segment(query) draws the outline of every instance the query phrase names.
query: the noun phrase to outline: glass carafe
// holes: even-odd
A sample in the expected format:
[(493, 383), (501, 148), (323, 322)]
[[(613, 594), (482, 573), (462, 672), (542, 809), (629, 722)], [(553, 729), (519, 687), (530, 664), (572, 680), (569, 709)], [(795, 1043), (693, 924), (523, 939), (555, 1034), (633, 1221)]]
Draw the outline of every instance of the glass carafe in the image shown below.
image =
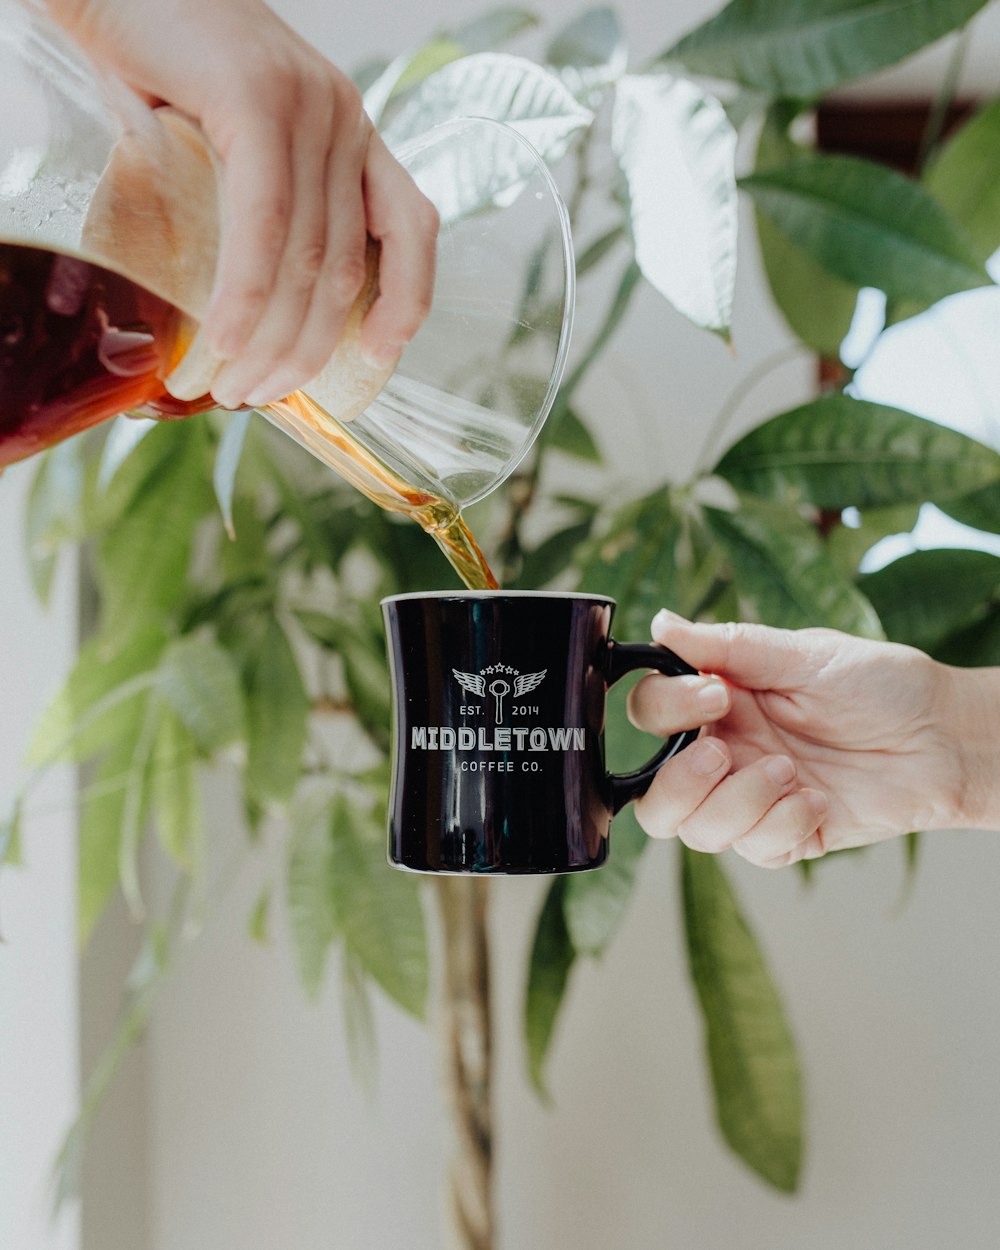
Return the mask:
[[(150, 109), (124, 85), (96, 74), (42, 14), (13, 0), (0, 0), (0, 467), (124, 410), (182, 417), (207, 406), (213, 363), (201, 347), (198, 324), (212, 285), (219, 232), (215, 159), (197, 128), (171, 109)], [(485, 119), (459, 119), (436, 128), (395, 153), (442, 216), (433, 307), (389, 377), (366, 370), (353, 344), (363, 307), (325, 369), (297, 393), (261, 411), (382, 506), (416, 513), (422, 500), (439, 500), (455, 511), (487, 494), (507, 476), (530, 447), (551, 406), (564, 367), (572, 320), (575, 273), (566, 211), (544, 163), (520, 133)], [(545, 296), (526, 300), (525, 283), (548, 239)]]

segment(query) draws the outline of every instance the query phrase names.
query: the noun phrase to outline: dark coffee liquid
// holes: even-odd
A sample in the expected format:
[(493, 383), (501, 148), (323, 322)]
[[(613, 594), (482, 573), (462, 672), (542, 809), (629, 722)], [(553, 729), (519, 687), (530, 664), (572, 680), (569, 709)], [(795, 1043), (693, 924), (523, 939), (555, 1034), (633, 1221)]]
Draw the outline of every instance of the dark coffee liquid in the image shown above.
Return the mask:
[(157, 416), (185, 416), (212, 405), (210, 399), (192, 404), (180, 404), (165, 391), (163, 381), (182, 354), (193, 333), (193, 324), (174, 306), (126, 278), (78, 257), (18, 244), (0, 243), (0, 467), (31, 455), (125, 410), (151, 404)]
[[(191, 402), (176, 401), (165, 389), (164, 381), (185, 351), (197, 327), (178, 308), (128, 278), (77, 256), (0, 241), (0, 468), (32, 455), (124, 411), (137, 408), (161, 418), (183, 418), (215, 406), (210, 396)], [(298, 391), (271, 408), (289, 407), (319, 435), (312, 450), (322, 457), (325, 442), (359, 466), (358, 486), (381, 506), (405, 512), (433, 537), (469, 588), (493, 588), (498, 584), (454, 504), (404, 483), (307, 396)]]

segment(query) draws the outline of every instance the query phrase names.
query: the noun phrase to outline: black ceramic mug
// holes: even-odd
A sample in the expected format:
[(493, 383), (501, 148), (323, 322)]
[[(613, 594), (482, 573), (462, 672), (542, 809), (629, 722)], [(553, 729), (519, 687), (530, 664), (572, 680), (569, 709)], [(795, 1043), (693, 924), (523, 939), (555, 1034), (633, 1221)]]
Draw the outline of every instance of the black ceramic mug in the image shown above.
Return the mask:
[(672, 735), (645, 767), (622, 775), (606, 771), (603, 735), (607, 689), (631, 670), (652, 669), (671, 676), (697, 671), (669, 650), (653, 644), (619, 643), (609, 636), (615, 601), (598, 595), (486, 591), (398, 595), (382, 601), (390, 655), (394, 716), (393, 770), (389, 806), (389, 859), (393, 865), (423, 872), (476, 873), (558, 873), (594, 868), (606, 862), (611, 816), (646, 791), (660, 765), (697, 738), (697, 728)]

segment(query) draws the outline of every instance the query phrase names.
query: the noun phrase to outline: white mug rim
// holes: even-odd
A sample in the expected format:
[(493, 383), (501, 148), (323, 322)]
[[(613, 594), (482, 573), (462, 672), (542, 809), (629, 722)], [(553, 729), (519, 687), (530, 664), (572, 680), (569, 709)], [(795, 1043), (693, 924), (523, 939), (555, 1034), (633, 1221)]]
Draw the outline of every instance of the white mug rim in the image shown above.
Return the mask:
[(407, 592), (385, 597), (380, 600), (380, 606), (410, 600), (436, 600), (440, 599), (463, 600), (490, 599), (494, 600), (507, 599), (527, 599), (588, 601), (612, 605), (616, 605), (616, 600), (609, 596), (583, 592), (568, 592), (529, 590), (506, 590), (501, 588), (494, 590), (447, 590), (412, 592)]

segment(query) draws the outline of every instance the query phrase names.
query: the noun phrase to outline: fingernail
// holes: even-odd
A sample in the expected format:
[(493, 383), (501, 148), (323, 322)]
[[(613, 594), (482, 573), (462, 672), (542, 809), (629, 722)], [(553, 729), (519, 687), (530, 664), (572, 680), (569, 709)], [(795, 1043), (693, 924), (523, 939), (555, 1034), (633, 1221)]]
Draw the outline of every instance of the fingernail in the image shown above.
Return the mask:
[(675, 622), (683, 620), (679, 615), (665, 608), (659, 610), (652, 619), (652, 627), (654, 630), (660, 627), (665, 627)]
[(828, 801), (826, 795), (818, 790), (808, 789), (803, 789), (801, 793), (814, 817), (818, 820), (824, 816), (828, 809)]
[(251, 406), (263, 406), (275, 400), (284, 398), (296, 389), (294, 383), (286, 376), (277, 375), (273, 381), (269, 379), (252, 390), (247, 396), (245, 402)]
[(691, 770), (700, 775), (707, 776), (716, 772), (728, 762), (728, 758), (725, 752), (713, 738), (701, 738), (686, 753), (686, 757)]
[(212, 397), (218, 406), (222, 408), (234, 411), (240, 407), (242, 402), (233, 392), (224, 390), (220, 391), (213, 388)]
[(712, 681), (698, 692), (696, 696), (696, 702), (699, 709), (704, 714), (714, 716), (727, 710), (730, 702), (729, 689), (721, 681)]
[(826, 854), (826, 849), (818, 831), (812, 834), (803, 845), (801, 856), (802, 860), (812, 860), (820, 858)]
[(795, 766), (787, 756), (777, 756), (765, 760), (764, 770), (768, 777), (777, 784), (783, 785), (791, 782), (795, 775)]
[(387, 344), (373, 349), (363, 349), (361, 353), (362, 361), (370, 370), (381, 371), (393, 367), (399, 359), (405, 345), (396, 346)]

